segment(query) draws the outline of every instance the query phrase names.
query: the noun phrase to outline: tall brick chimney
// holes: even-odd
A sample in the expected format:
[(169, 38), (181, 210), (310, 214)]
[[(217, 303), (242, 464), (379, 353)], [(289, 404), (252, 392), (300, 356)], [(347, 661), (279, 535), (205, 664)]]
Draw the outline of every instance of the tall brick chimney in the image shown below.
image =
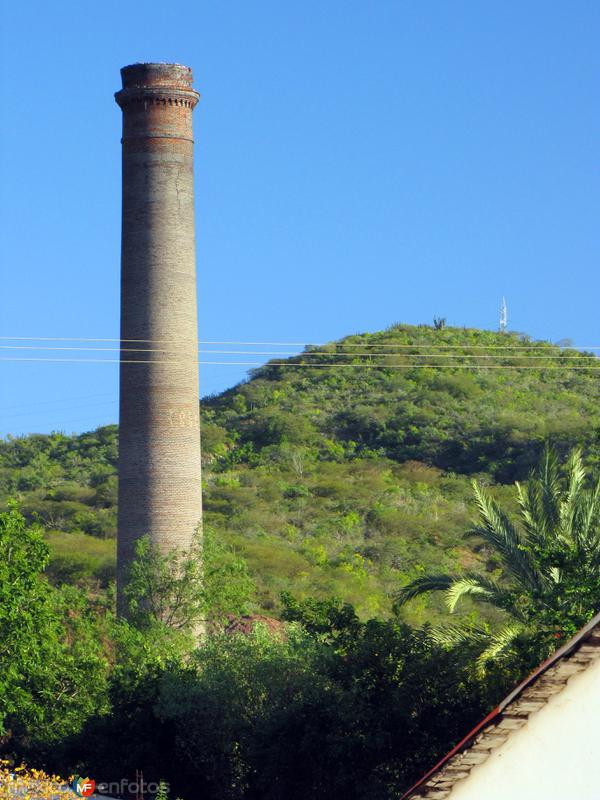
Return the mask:
[(201, 486), (194, 208), (192, 114), (200, 95), (193, 89), (191, 68), (177, 64), (143, 63), (124, 67), (121, 71), (123, 88), (114, 96), (123, 113), (122, 172), (121, 351), (120, 382), (117, 601), (119, 613), (125, 613), (123, 587), (138, 537), (148, 534), (159, 550), (188, 549), (201, 518)]

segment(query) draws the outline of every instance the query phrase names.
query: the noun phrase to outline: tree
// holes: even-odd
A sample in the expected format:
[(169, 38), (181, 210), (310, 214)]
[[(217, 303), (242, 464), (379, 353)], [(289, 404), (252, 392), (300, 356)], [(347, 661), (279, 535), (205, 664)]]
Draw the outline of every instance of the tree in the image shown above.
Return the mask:
[(174, 549), (163, 555), (152, 543), (149, 536), (143, 536), (136, 543), (134, 560), (130, 567), (124, 592), (128, 608), (128, 617), (137, 628), (146, 629), (157, 623), (181, 632), (192, 632), (203, 616), (202, 589), (202, 547), (201, 534), (197, 532), (189, 552)]
[(105, 694), (108, 666), (102, 643), (104, 629), (93, 606), (72, 587), (55, 588), (49, 585), (43, 574), (48, 562), (48, 550), (39, 527), (29, 526), (14, 504), (0, 515), (0, 730), (31, 749), (50, 749), (57, 740), (80, 729), (89, 716), (102, 712), (105, 705)]
[(493, 691), (467, 668), (472, 656), (471, 648), (444, 649), (433, 643), (424, 630), (416, 631), (396, 620), (359, 622), (350, 606), (311, 600), (295, 603), (287, 598), (292, 617), (305, 616), (314, 633), (296, 620), (286, 626), (286, 637), (274, 637), (259, 623), (251, 634), (222, 634), (209, 638), (190, 664), (164, 675), (155, 707), (158, 721), (168, 732), (169, 754), (159, 754), (169, 768), (168, 778), (175, 793), (193, 785), (197, 797), (222, 800), (324, 800), (340, 797), (350, 800), (378, 800), (396, 798), (473, 725), (506, 689), (505, 676), (497, 673)]
[(38, 529), (26, 527), (24, 518), (12, 504), (0, 517), (0, 726), (9, 714), (17, 709), (20, 699), (24, 699), (23, 678), (36, 663), (39, 656), (36, 646), (36, 633), (40, 625), (44, 623), (43, 612), (47, 611), (48, 586), (38, 577), (48, 564), (48, 550)]
[(207, 622), (212, 626), (218, 626), (231, 614), (244, 614), (256, 588), (248, 573), (246, 562), (236, 554), (234, 550), (215, 537), (211, 529), (207, 527), (202, 540), (199, 530), (189, 551), (174, 550), (163, 555), (154, 547), (146, 535), (136, 543), (136, 556), (131, 567), (125, 591), (130, 620), (139, 630), (147, 630), (157, 625), (186, 635), (193, 634), (199, 624)]
[(500, 508), (475, 481), (473, 487), (479, 520), (465, 535), (479, 538), (499, 557), (502, 567), (499, 574), (485, 575), (472, 571), (459, 576), (444, 574), (424, 575), (397, 592), (397, 607), (420, 595), (438, 591), (444, 591), (448, 610), (451, 614), (465, 597), (493, 606), (504, 614), (505, 620), (499, 629), (491, 633), (488, 626), (459, 623), (436, 628), (433, 634), (439, 641), (455, 643), (475, 638), (483, 646), (478, 665), (483, 670), (492, 659), (506, 656), (521, 644), (534, 643), (547, 650), (574, 633), (600, 608), (600, 479), (593, 482), (587, 477), (580, 450), (574, 449), (562, 468), (553, 449), (547, 447), (538, 466), (525, 486), (515, 483), (518, 518), (516, 522)]

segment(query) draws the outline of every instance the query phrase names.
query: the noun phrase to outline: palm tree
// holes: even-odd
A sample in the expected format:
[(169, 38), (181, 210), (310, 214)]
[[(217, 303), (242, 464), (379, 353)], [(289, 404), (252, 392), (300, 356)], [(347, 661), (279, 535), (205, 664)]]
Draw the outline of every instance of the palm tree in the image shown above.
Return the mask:
[(580, 449), (572, 451), (562, 469), (554, 451), (548, 447), (544, 452), (539, 465), (525, 486), (515, 483), (518, 517), (514, 522), (477, 483), (472, 483), (479, 518), (465, 536), (479, 538), (500, 557), (502, 568), (499, 576), (487, 576), (473, 571), (457, 576), (443, 574), (422, 576), (401, 589), (396, 596), (396, 607), (401, 606), (417, 596), (436, 591), (444, 592), (448, 612), (453, 613), (462, 599), (468, 597), (499, 609), (506, 619), (500, 628), (491, 632), (488, 625), (457, 623), (433, 628), (432, 635), (436, 641), (451, 644), (476, 640), (483, 648), (477, 664), (483, 672), (490, 660), (508, 656), (519, 640), (543, 636), (547, 640), (564, 638), (577, 630), (600, 607), (600, 479), (594, 483), (587, 478)]

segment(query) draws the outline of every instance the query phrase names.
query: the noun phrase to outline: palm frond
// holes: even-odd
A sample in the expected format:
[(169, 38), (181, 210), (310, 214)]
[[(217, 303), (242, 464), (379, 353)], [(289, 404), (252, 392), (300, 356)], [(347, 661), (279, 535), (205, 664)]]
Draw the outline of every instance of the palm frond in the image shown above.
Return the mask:
[(525, 633), (526, 629), (524, 625), (517, 623), (509, 623), (501, 628), (498, 632), (492, 635), (487, 646), (478, 657), (477, 662), (478, 671), (482, 674), (486, 672), (487, 666), (490, 661), (505, 658), (509, 653), (516, 639)]
[(516, 615), (517, 611), (513, 601), (513, 593), (491, 578), (474, 572), (470, 572), (455, 580), (451, 586), (447, 589), (445, 594), (448, 610), (453, 613), (459, 601), (466, 596), (471, 596)]
[(528, 484), (525, 490), (518, 480), (515, 484), (517, 498), (521, 519), (528, 539), (531, 539), (536, 527), (535, 515), (536, 497), (531, 483)]
[(452, 576), (444, 574), (428, 575), (419, 577), (406, 586), (401, 588), (394, 596), (395, 600), (394, 606), (400, 607), (410, 600), (420, 595), (436, 591), (446, 591), (456, 579)]
[(562, 572), (560, 568), (556, 567), (552, 567), (549, 572), (550, 577), (555, 584), (561, 583), (562, 578)]
[(500, 554), (508, 571), (523, 585), (537, 591), (542, 587), (544, 582), (543, 577), (526, 550), (524, 542), (518, 530), (513, 524), (507, 514), (500, 510), (496, 503), (488, 497), (481, 487), (474, 481), (472, 485), (479, 514), (482, 524), (476, 525), (466, 534), (470, 536), (480, 536)]
[(584, 493), (578, 507), (578, 512), (573, 522), (573, 526), (572, 537), (575, 544), (579, 549), (589, 554), (600, 546), (600, 480), (592, 489)]
[(450, 613), (453, 613), (458, 602), (465, 596), (471, 596), (482, 597), (486, 599), (490, 597), (490, 592), (480, 584), (477, 578), (464, 577), (454, 581), (445, 593), (446, 604)]
[(489, 632), (487, 628), (469, 623), (454, 623), (452, 624), (432, 626), (429, 631), (429, 636), (434, 643), (446, 647), (454, 647), (466, 644), (471, 644), (476, 643), (483, 644), (487, 642), (489, 638)]
[(525, 489), (517, 481), (516, 488), (521, 523), (524, 531), (524, 537), (525, 542), (534, 546), (542, 544), (549, 538), (553, 524), (553, 520), (548, 518), (544, 497), (545, 493), (538, 479), (532, 477), (528, 482)]
[(541, 500), (544, 517), (551, 528), (559, 523), (559, 505), (561, 493), (560, 464), (555, 450), (551, 446), (546, 446), (543, 453), (539, 467), (530, 478), (530, 482), (538, 485), (541, 491)]
[(567, 540), (572, 538), (576, 520), (583, 496), (583, 491), (586, 474), (580, 449), (574, 449), (567, 460), (566, 469), (567, 489), (565, 495), (560, 504), (560, 528), (563, 535)]

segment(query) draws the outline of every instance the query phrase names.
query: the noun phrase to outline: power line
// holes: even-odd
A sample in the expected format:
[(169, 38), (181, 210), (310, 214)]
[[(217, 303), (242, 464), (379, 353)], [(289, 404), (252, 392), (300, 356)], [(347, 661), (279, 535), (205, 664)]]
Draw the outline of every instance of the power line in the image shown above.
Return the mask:
[[(73, 424), (90, 420), (96, 420), (98, 415), (90, 415), (85, 417), (74, 420), (69, 420), (59, 423), (62, 429), (65, 429), (67, 425), (73, 425)], [(115, 422), (104, 422), (106, 423), (95, 424), (93, 430), (95, 430), (100, 427), (118, 424)]]
[[(170, 352), (164, 348), (148, 348), (90, 347), (62, 346), (30, 345), (0, 345), (0, 350), (17, 350), (50, 351), (73, 351), (96, 352), (164, 352)], [(177, 352), (176, 350), (171, 352)]]
[(136, 339), (101, 338), (77, 337), (44, 337), (0, 336), (0, 341), (43, 341), (86, 342), (138, 342), (142, 343), (147, 342), (160, 342), (165, 341), (176, 342), (177, 340)]
[(2, 415), (2, 419), (13, 419), (18, 417), (33, 416), (39, 415), (41, 413), (50, 413), (54, 415), (81, 409), (90, 408), (107, 405), (114, 405), (118, 403), (118, 400), (112, 400), (110, 401), (105, 401), (101, 403), (96, 403), (52, 409), (42, 412), (38, 410), (14, 414)]
[[(17, 409), (51, 405), (65, 402), (65, 398), (60, 398), (55, 400), (39, 401), (15, 404), (15, 405), (3, 407), (5, 411), (9, 411), (13, 409)], [(76, 397), (67, 398), (70, 400), (79, 401), (93, 399), (97, 399), (103, 397), (114, 397), (114, 391), (109, 393), (105, 393)]]
[[(542, 346), (524, 343), (517, 345), (496, 345), (492, 344), (484, 345), (434, 343), (420, 344), (398, 343), (390, 344), (375, 342), (371, 346), (390, 348), (415, 349), (437, 348), (446, 349), (523, 350), (548, 350), (552, 348), (575, 350), (600, 350), (600, 346), (585, 346), (563, 345), (549, 343)], [(261, 346), (316, 347), (320, 348), (331, 347), (368, 347), (370, 342), (352, 343), (340, 341), (317, 343), (271, 342), (217, 341), (199, 341), (199, 344), (210, 345), (228, 345)]]
[[(83, 408), (93, 408), (105, 405), (115, 405), (119, 403), (118, 399), (107, 400), (97, 403), (87, 403), (83, 405), (70, 406), (62, 406), (58, 408), (46, 408), (49, 405), (64, 403), (68, 398), (61, 398), (56, 400), (29, 404), (28, 403), (4, 407), (2, 414), (2, 420), (7, 419), (13, 419), (18, 417), (31, 416), (42, 414), (59, 414)], [(114, 393), (101, 395), (92, 395), (68, 399), (78, 401), (110, 396), (114, 398)], [(6, 414), (5, 411), (10, 411), (13, 409), (30, 408), (33, 406), (45, 406), (43, 409), (30, 410), (13, 414)]]
[(70, 358), (27, 357), (8, 357), (0, 356), (0, 361), (15, 362), (54, 362), (112, 364), (126, 363), (129, 364), (177, 364), (181, 362), (174, 360), (167, 360), (145, 359), (141, 360), (125, 359), (92, 359)]
[[(472, 344), (452, 344), (442, 343), (416, 344), (400, 343), (390, 344), (375, 342), (373, 346), (389, 348), (429, 348), (434, 347), (446, 349), (453, 349), (536, 350), (546, 350), (550, 348), (577, 350), (600, 350), (600, 346), (577, 346), (573, 345), (549, 344), (541, 346), (524, 342), (517, 345)], [(181, 340), (155, 339), (133, 339), (70, 337), (16, 337), (0, 336), (0, 341), (89, 342), (136, 343), (148, 343), (177, 345), (181, 344)], [(206, 340), (199, 340), (197, 344), (206, 345), (274, 346), (283, 347), (330, 347), (334, 346), (351, 347), (362, 347), (369, 346), (368, 342), (355, 343), (337, 342), (323, 342), (319, 343), (301, 342), (246, 341), (230, 340), (226, 341)]]
[[(272, 356), (313, 357), (321, 356), (336, 357), (390, 357), (398, 355), (408, 358), (434, 358), (495, 359), (506, 358), (531, 360), (558, 359), (572, 358), (578, 360), (598, 360), (598, 355), (588, 355), (567, 356), (562, 352), (557, 354), (549, 353), (542, 355), (532, 355), (528, 353), (507, 355), (460, 353), (456, 352), (448, 353), (438, 353), (434, 352), (422, 353), (365, 351), (361, 352), (331, 352), (322, 350), (299, 353), (295, 351), (281, 351), (207, 350), (199, 349), (197, 353), (207, 355), (215, 354), (222, 355)], [(61, 351), (95, 352), (170, 353), (177, 354), (177, 350), (169, 351), (162, 349), (65, 347), (59, 346), (55, 347), (41, 346), (0, 345), (0, 349), (8, 350)], [(122, 362), (137, 363), (129, 359), (118, 359)], [(155, 363), (145, 360), (144, 363)]]

